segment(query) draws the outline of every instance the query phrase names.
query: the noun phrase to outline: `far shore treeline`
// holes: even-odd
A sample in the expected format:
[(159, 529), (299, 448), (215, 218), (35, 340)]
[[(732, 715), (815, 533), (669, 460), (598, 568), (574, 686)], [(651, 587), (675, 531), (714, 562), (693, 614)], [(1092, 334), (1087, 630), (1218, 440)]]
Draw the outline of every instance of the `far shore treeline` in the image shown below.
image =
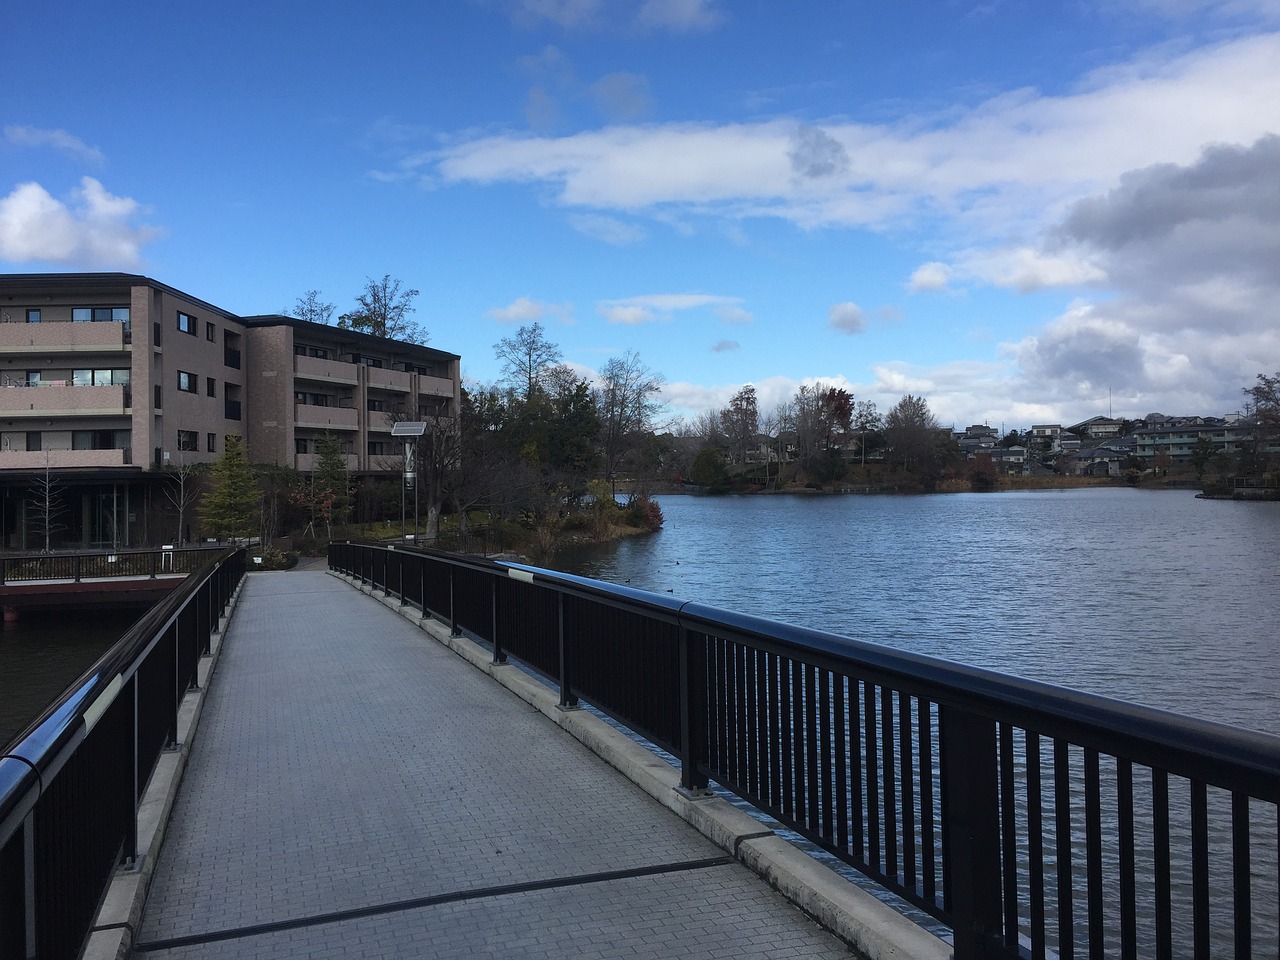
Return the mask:
[[(925, 397), (906, 394), (886, 412), (842, 388), (818, 383), (800, 387), (793, 397), (771, 409), (760, 409), (753, 385), (743, 385), (725, 406), (689, 420), (670, 420), (661, 405), (663, 377), (632, 350), (608, 359), (592, 378), (563, 362), (562, 352), (536, 321), (493, 345), (502, 374), (495, 384), (465, 383), (457, 415), (425, 414), (413, 408), (387, 411), (388, 421), (419, 420), (427, 425), (416, 447), (415, 486), (403, 490), (404, 455), (383, 458), (380, 475), (351, 477), (338, 439), (327, 435), (317, 445), (316, 469), (306, 474), (283, 466), (249, 464), (242, 445), (229, 441), (221, 458), (208, 466), (170, 466), (164, 491), (174, 540), (255, 536), (270, 544), (284, 538), (304, 551), (319, 550), (332, 537), (421, 535), (429, 539), (484, 537), (484, 543), (546, 559), (566, 539), (603, 539), (660, 528), (663, 516), (650, 494), (677, 489), (712, 492), (983, 490), (1086, 482), (1185, 483), (1220, 490), (1238, 476), (1256, 478), (1266, 487), (1280, 477), (1280, 371), (1244, 388), (1248, 439), (1231, 453), (1205, 441), (1178, 462), (1163, 450), (1145, 459), (1130, 455), (1103, 479), (1067, 477), (1061, 453), (1029, 431), (986, 437), (983, 449), (962, 449), (963, 435), (938, 423)], [(425, 342), (427, 333), (408, 319), (416, 292), (385, 276), (369, 283), (353, 311), (337, 318), (337, 325), (395, 339)], [(334, 324), (334, 308), (311, 290), (290, 311), (302, 319)], [(1015, 479), (996, 453), (1025, 450)], [(38, 492), (54, 521), (57, 490)], [(1121, 440), (1143, 422), (1122, 420), (1114, 428)], [(288, 564), (284, 551), (268, 550), (267, 566)]]

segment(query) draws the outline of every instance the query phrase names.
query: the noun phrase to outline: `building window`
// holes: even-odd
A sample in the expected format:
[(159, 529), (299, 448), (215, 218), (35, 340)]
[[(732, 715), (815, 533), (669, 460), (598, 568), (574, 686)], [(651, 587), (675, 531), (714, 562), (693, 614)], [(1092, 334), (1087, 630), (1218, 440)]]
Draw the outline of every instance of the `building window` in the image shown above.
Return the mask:
[(130, 319), (130, 308), (124, 307), (84, 307), (72, 309), (72, 322), (115, 322), (128, 323)]
[(216, 453), (216, 440), (217, 436), (216, 433), (207, 433), (206, 438), (207, 448), (207, 452), (212, 453)]
[(206, 377), (206, 388), (207, 396), (212, 398), (216, 396), (216, 380), (212, 377)]
[(39, 452), (42, 448), (42, 434), (37, 431), (28, 431), (26, 434), (26, 448), (28, 452)]
[(179, 370), (177, 373), (177, 387), (179, 391), (190, 393), (197, 393), (198, 378), (197, 375), (185, 371)]
[(311, 452), (311, 441), (304, 438), (295, 438), (295, 453), (304, 455)]
[(369, 398), (367, 400), (367, 409), (371, 412), (382, 412), (387, 409), (387, 405), (385, 401), (379, 399)]
[(368, 441), (367, 451), (369, 455), (379, 456), (382, 455), (388, 455), (390, 444), (383, 441)]
[(72, 450), (106, 450), (127, 449), (130, 444), (130, 432), (126, 430), (85, 430), (72, 432)]
[(26, 382), (28, 386), (39, 386), (41, 381), (41, 371), (26, 371)]
[(216, 343), (216, 326), (211, 322), (206, 322), (206, 340), (209, 342)]
[(184, 430), (179, 430), (177, 435), (178, 439), (177, 447), (179, 451), (188, 452), (194, 452), (198, 451), (198, 434), (196, 431)]
[(177, 311), (177, 329), (182, 332), (195, 336), (197, 335), (197, 319), (181, 311)]
[(309, 355), (313, 358), (325, 360), (329, 359), (329, 351), (324, 348), (311, 347), (309, 350)]
[(154, 397), (153, 406), (157, 409), (162, 408), (162, 386), (159, 384), (154, 384)]
[(127, 385), (131, 384), (131, 371), (127, 368), (114, 368), (110, 369), (73, 369), (72, 386), (86, 386)]
[(37, 323), (41, 322), (41, 309), (28, 309), (26, 312), (26, 319), (28, 323)]

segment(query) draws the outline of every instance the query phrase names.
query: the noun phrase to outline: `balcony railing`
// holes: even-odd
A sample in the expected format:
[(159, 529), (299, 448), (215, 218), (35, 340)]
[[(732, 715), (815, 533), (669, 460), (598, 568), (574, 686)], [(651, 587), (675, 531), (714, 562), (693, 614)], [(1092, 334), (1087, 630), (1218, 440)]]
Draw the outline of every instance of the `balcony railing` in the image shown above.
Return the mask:
[(951, 929), (956, 960), (1034, 957), (1277, 956), (1277, 806), (1280, 802), (1280, 739), (859, 641), (545, 570), (413, 549), (333, 543), (328, 563), (492, 646), (494, 661), (516, 658), (559, 688), (562, 706), (571, 707), (581, 698), (679, 759), (683, 787), (697, 792), (712, 780)]

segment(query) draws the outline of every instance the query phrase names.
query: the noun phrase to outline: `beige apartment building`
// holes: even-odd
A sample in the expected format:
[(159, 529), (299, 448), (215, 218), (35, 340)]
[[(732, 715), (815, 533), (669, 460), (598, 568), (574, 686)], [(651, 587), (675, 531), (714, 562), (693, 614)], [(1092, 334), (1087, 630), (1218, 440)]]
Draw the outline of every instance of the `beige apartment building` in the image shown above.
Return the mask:
[(158, 537), (145, 527), (158, 489), (177, 466), (215, 460), (224, 451), (227, 435), (242, 436), (251, 462), (313, 469), (317, 441), (327, 433), (337, 436), (354, 475), (398, 471), (400, 450), (390, 439), (395, 420), (457, 415), (460, 399), (460, 357), (434, 349), (276, 315), (241, 317), (150, 278), (120, 273), (0, 275), (0, 548), (28, 549), (32, 522), (31, 489), (49, 475), (63, 490), (63, 545), (136, 545)]

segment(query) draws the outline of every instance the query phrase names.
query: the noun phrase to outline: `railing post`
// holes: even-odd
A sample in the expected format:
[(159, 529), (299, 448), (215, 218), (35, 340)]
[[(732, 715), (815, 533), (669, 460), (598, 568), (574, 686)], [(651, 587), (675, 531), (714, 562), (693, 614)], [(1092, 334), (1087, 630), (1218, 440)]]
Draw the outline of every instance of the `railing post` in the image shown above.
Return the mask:
[(506, 664), (507, 657), (501, 646), (498, 627), (498, 611), (497, 588), (498, 580), (495, 575), (491, 580), (491, 640), (493, 648), (493, 664)]
[(450, 634), (451, 636), (456, 637), (461, 635), (461, 631), (459, 630), (456, 611), (457, 607), (455, 589), (455, 574), (456, 568), (450, 564), (449, 569)]
[(940, 713), (941, 777), (947, 856), (945, 882), (953, 914), (954, 960), (982, 960), (999, 944), (1002, 911), (997, 742), (996, 722), (955, 707), (942, 707)]
[(682, 625), (679, 630), (681, 738), (680, 743), (681, 789), (689, 793), (698, 793), (707, 789), (709, 779), (697, 768), (706, 758), (706, 691), (704, 658), (702, 654), (703, 645), (696, 645), (692, 642), (689, 630)]
[(74, 582), (80, 583), (82, 576), (82, 556), (78, 554), (73, 557), (73, 570)]
[(558, 647), (559, 661), (560, 695), (559, 708), (564, 710), (577, 708), (579, 704), (578, 698), (573, 691), (570, 660), (568, 655), (565, 630), (564, 597), (563, 592), (557, 592), (558, 622)]

